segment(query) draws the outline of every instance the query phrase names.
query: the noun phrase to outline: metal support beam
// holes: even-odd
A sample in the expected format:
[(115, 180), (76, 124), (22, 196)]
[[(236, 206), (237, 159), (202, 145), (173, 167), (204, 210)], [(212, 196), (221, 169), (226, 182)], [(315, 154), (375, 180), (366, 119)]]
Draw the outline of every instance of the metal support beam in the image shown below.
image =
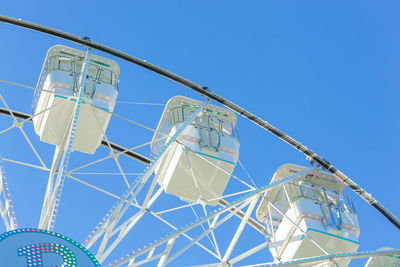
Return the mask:
[[(147, 199), (151, 196), (154, 188), (154, 185), (148, 192), (145, 200), (140, 211), (135, 214), (128, 219), (116, 229), (103, 237), (102, 243), (97, 253), (96, 257), (99, 261), (103, 262), (105, 259), (122, 240), (129, 232), (136, 223), (142, 218), (145, 213), (151, 206), (164, 190), (161, 188), (153, 195), (151, 199)], [(119, 233), (116, 239), (106, 248), (107, 243), (111, 237), (118, 233)], [(112, 230), (114, 229), (110, 229), (110, 231)]]
[[(252, 248), (241, 254), (230, 260), (229, 261), (229, 266), (232, 266), (238, 262), (250, 256), (267, 247), (268, 246), (268, 242), (264, 242)], [(219, 267), (224, 266), (219, 262), (216, 263), (208, 264), (192, 266), (193, 267)]]
[(2, 161), (2, 159), (0, 156), (0, 214), (2, 218), (5, 225), (6, 230), (9, 231), (19, 228), (18, 227), (16, 218), (15, 213), (11, 199), (11, 196)]
[[(248, 224), (263, 235), (267, 235), (267, 231), (266, 231), (265, 227), (256, 220), (250, 217), (249, 219), (248, 217), (247, 224)], [(238, 218), (243, 219), (245, 213), (239, 210), (240, 211), (235, 211), (235, 209), (232, 209), (229, 211), (234, 212), (234, 213)], [(221, 199), (220, 199), (218, 203), (220, 205), (224, 207), (230, 203), (225, 200)]]
[(44, 229), (48, 223), (50, 217), (50, 213), (48, 212), (50, 204), (50, 199), (53, 192), (55, 190), (54, 185), (54, 177), (57, 171), (57, 168), (59, 164), (62, 155), (62, 151), (61, 146), (56, 146), (55, 151), (53, 155), (53, 158), (48, 180), (44, 201), (42, 207), (41, 214), (38, 227), (40, 229)]
[[(159, 163), (170, 146), (182, 132), (195, 118), (203, 109), (209, 101), (205, 100), (196, 110), (182, 125), (172, 137), (168, 140), (159, 153), (142, 172), (129, 187), (124, 193), (119, 201), (117, 201), (111, 209), (107, 213), (95, 228), (88, 236), (84, 242), (84, 246), (88, 248), (92, 246), (100, 237), (104, 235), (102, 243), (97, 256), (101, 256), (99, 260), (101, 263), (106, 258), (102, 256), (102, 251), (105, 247), (105, 243), (107, 243), (111, 233), (117, 225), (129, 207), (131, 203), (152, 174)], [(145, 202), (149, 199), (150, 195), (148, 193)], [(107, 250), (108, 255), (113, 250)], [(145, 209), (144, 205), (141, 209)], [(155, 187), (155, 182), (153, 182), (153, 183)]]
[(228, 260), (241, 235), (242, 231), (243, 231), (248, 219), (253, 211), (256, 204), (258, 200), (258, 198), (256, 198), (252, 200), (246, 212), (244, 217), (243, 217), (241, 222), (238, 227), (234, 236), (232, 239), (222, 260), (222, 263), (228, 263)]
[[(178, 236), (218, 216), (227, 211), (244, 203), (245, 204), (255, 197), (260, 196), (264, 193), (273, 188), (279, 186), (288, 182), (296, 179), (302, 175), (313, 172), (315, 168), (311, 168), (309, 169), (305, 169), (280, 180), (276, 181), (271, 184), (264, 186), (255, 190), (240, 198), (235, 200), (224, 207), (221, 207), (210, 213), (206, 216), (200, 218), (184, 227), (181, 228), (175, 231), (163, 238), (154, 242), (150, 245), (140, 250), (132, 252), (129, 256), (125, 257), (114, 263), (112, 263), (110, 267), (116, 267), (128, 262), (133, 258), (135, 258), (149, 251), (154, 247), (157, 247), (165, 243), (170, 239)], [(210, 228), (199, 237), (207, 235), (209, 231), (213, 230), (213, 223)], [(233, 216), (235, 212), (233, 212), (226, 216)], [(197, 242), (197, 238), (192, 241), (192, 243)], [(173, 256), (167, 262), (167, 263), (172, 260)], [(221, 221), (217, 224), (220, 225)]]
[(49, 182), (47, 189), (50, 189), (46, 194), (40, 219), (40, 227), (49, 230), (53, 230), (61, 198), (64, 183), (74, 138), (77, 123), (82, 102), (82, 98), (85, 86), (88, 67), (91, 53), (91, 49), (89, 47), (85, 56), (85, 61), (82, 67), (79, 83), (79, 87), (78, 96), (71, 121), (63, 140), (63, 144), (59, 151), (56, 149), (56, 154), (54, 157), (56, 160), (54, 167), (57, 167), (59, 155), (58, 153), (63, 152), (57, 177), (53, 184), (53, 177), (54, 172), (50, 172)]
[(157, 267), (161, 267), (165, 266), (166, 262), (167, 259), (169, 255), (174, 243), (176, 239), (177, 238), (171, 238), (167, 243), (165, 250), (164, 249), (163, 255), (160, 259), (157, 265)]

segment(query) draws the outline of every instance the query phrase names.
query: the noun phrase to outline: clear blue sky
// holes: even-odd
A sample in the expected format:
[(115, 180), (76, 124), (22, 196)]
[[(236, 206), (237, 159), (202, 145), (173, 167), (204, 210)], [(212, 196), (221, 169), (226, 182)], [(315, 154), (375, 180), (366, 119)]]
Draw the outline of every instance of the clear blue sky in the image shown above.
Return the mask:
[[(146, 60), (203, 85), (263, 118), (320, 154), (368, 191), (396, 215), (400, 215), (398, 169), (400, 144), (399, 139), (400, 33), (399, 1), (357, 1), (107, 1), (71, 1), (65, 2), (43, 1), (8, 1), (3, 3), (1, 13), (83, 36)], [(9, 25), (0, 24), (1, 43), (0, 48), (1, 70), (0, 79), (35, 86), (48, 47), (59, 43), (79, 47), (59, 39)], [(241, 144), (240, 158), (258, 186), (268, 183), (275, 169), (282, 164), (289, 162), (307, 166), (304, 156), (270, 134), (243, 119), (238, 120)], [(114, 202), (112, 198), (99, 193), (73, 181), (67, 180), (56, 229), (80, 242)], [(198, 95), (172, 82), (140, 68), (117, 59), (121, 68), (119, 101), (164, 103), (175, 94), (201, 99)], [(20, 227), (36, 227), (47, 178), (46, 172), (22, 168), (7, 162), (6, 169)], [(360, 198), (351, 193), (356, 206), (361, 229), (360, 251), (371, 250), (386, 246), (399, 248), (400, 232)], [(113, 118), (107, 133), (113, 141), (129, 147), (151, 140), (151, 133)], [(138, 225), (141, 230), (129, 236), (114, 257), (120, 256), (171, 230), (149, 219)], [(21, 135), (15, 128), (12, 133), (0, 136), (0, 154), (5, 157), (19, 159), (38, 164)], [(162, 113), (162, 107), (138, 106), (119, 104), (114, 112), (155, 128)], [(14, 109), (31, 113), (32, 91), (0, 83), (0, 92)], [(123, 180), (117, 176), (84, 176), (79, 177), (118, 195), (124, 191)], [(182, 258), (172, 262), (172, 266), (209, 262), (201, 251), (195, 250), (184, 254)], [(41, 143), (28, 124), (27, 131), (49, 165), (54, 147)], [(101, 148), (95, 156), (87, 156), (76, 153), (71, 157), (71, 168), (108, 154)], [(242, 263), (254, 263), (272, 260), (269, 252), (265, 250)], [(253, 235), (261, 243), (260, 236), (250, 232), (247, 238), (242, 237), (238, 243), (244, 248), (255, 245)], [(144, 166), (121, 158), (126, 171), (139, 172)], [(118, 171), (112, 161), (86, 171)], [(181, 215), (169, 218), (179, 225), (185, 224), (193, 218)], [(8, 127), (11, 120), (0, 117), (1, 130)], [(230, 241), (229, 229), (221, 233), (221, 238)], [(138, 151), (148, 155), (147, 148)]]

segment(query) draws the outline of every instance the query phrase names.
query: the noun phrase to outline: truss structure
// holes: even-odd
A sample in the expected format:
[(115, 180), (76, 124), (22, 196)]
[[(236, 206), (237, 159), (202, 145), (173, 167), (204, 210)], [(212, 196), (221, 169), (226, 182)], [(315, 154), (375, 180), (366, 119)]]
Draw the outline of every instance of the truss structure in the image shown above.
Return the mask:
[(16, 218), (15, 213), (11, 199), (11, 195), (5, 173), (3, 163), (1, 157), (0, 158), (0, 214), (4, 223), (6, 230), (9, 231), (16, 229), (18, 227)]
[[(202, 203), (191, 203), (157, 211), (153, 210), (154, 205), (163, 193), (155, 178), (150, 179), (158, 163), (168, 148), (185, 128), (198, 115), (209, 100), (204, 101), (192, 115), (173, 136), (164, 135), (167, 141), (161, 151), (153, 160), (133, 151), (152, 142), (148, 142), (129, 148), (113, 143), (103, 131), (104, 139), (101, 144), (109, 150), (109, 155), (72, 169), (67, 169), (75, 130), (74, 126), (79, 115), (79, 106), (81, 94), (77, 97), (66, 97), (67, 100), (75, 98), (77, 103), (68, 133), (62, 146), (56, 148), (51, 166), (46, 165), (39, 152), (23, 128), (25, 122), (31, 122), (33, 117), (54, 107), (50, 107), (35, 116), (12, 110), (0, 93), (0, 99), (4, 107), (0, 107), (0, 113), (13, 119), (12, 125), (4, 129), (0, 129), (0, 136), (15, 128), (22, 134), (39, 163), (36, 164), (6, 157), (0, 160), (0, 211), (6, 229), (11, 230), (17, 227), (15, 215), (2, 161), (49, 172), (49, 179), (39, 224), (39, 228), (52, 230), (54, 227), (64, 182), (68, 178), (116, 199), (115, 203), (82, 243), (87, 248), (97, 252), (96, 256), (100, 263), (106, 263), (120, 243), (147, 214), (173, 229), (171, 233), (127, 254), (123, 257), (107, 264), (111, 267), (122, 266), (136, 266), (157, 262), (157, 266), (163, 266), (171, 262), (193, 246), (196, 246), (215, 258), (215, 262), (202, 266), (228, 266), (235, 264), (264, 249), (274, 242), (274, 235), (270, 235), (265, 226), (251, 217), (258, 201), (262, 198), (269, 202), (270, 206), (287, 219), (319, 248), (324, 256), (297, 260), (289, 262), (281, 262), (278, 258), (273, 262), (260, 264), (251, 266), (278, 266), (301, 265), (308, 266), (328, 262), (335, 264), (336, 259), (345, 257), (351, 259), (356, 258), (387, 255), (398, 255), (400, 251), (394, 250), (338, 254), (329, 254), (326, 249), (310, 237), (303, 229), (287, 216), (264, 195), (267, 191), (277, 186), (281, 186), (317, 168), (307, 169), (265, 186), (257, 188), (245, 170), (253, 185), (234, 175), (231, 176), (247, 188), (218, 198), (218, 207), (211, 211)], [(268, 131), (306, 155), (311, 162), (315, 162), (334, 175), (375, 208), (400, 230), (400, 221), (367, 192), (334, 167), (327, 161), (303, 145), (266, 122), (240, 107), (201, 86), (151, 64), (105, 46), (52, 29), (31, 23), (0, 16), (1, 21), (55, 35), (113, 55), (148, 69), (183, 85), (229, 108)], [(109, 159), (115, 162), (119, 172), (114, 174), (122, 177), (127, 188), (125, 192), (119, 196), (77, 177), (78, 171), (82, 174), (95, 174), (80, 172), (84, 169)], [(234, 252), (246, 226), (257, 231), (265, 240), (238, 254)], [(216, 237), (216, 230), (231, 221), (231, 218), (239, 218), (239, 222), (232, 235), (226, 248), (222, 248)], [(195, 220), (183, 226), (178, 227), (163, 215), (184, 209), (192, 211)], [(121, 155), (134, 159), (146, 165), (143, 171), (138, 174), (126, 173), (119, 159)], [(119, 115), (111, 113), (115, 117), (154, 132), (154, 129)], [(198, 154), (194, 154), (220, 170), (225, 171), (219, 166)], [(80, 85), (84, 84), (87, 63), (83, 70)], [(206, 239), (211, 243), (211, 249), (201, 241)], [(137, 176), (133, 182), (129, 183), (129, 175)], [(127, 214), (132, 208), (137, 210), (132, 214)], [(186, 153), (194, 153), (187, 146)], [(39, 91), (44, 89), (24, 86)], [(196, 184), (196, 178), (191, 170), (192, 177)], [(86, 60), (90, 57), (88, 49)], [(94, 173), (100, 175), (112, 173)], [(144, 194), (143, 200), (138, 198)], [(232, 201), (232, 197), (239, 197)], [(199, 209), (203, 212), (199, 216)]]

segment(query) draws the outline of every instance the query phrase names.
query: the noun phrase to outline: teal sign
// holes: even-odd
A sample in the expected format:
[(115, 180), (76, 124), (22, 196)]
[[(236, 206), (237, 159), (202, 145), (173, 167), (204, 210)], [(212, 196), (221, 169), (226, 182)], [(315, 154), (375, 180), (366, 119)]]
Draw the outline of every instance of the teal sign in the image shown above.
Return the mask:
[(0, 235), (0, 263), (1, 267), (88, 267), (100, 267), (100, 265), (94, 256), (85, 248), (77, 242), (61, 234), (45, 230), (29, 228), (10, 231)]

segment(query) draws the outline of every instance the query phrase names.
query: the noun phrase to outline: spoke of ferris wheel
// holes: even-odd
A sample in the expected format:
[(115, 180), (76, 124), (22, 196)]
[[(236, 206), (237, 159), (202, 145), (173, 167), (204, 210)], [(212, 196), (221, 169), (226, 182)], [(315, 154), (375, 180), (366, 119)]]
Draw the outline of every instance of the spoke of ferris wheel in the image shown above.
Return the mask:
[(23, 125), (23, 123), (19, 122), (11, 111), (11, 110), (5, 100), (1, 94), (0, 93), (0, 98), (3, 103), (8, 111), (9, 111), (14, 120), (14, 121), (13, 125), (19, 129), (28, 143), (31, 148), (43, 167), (47, 168), (43, 161), (36, 150), (28, 137), (22, 127)]
[[(189, 153), (187, 149), (184, 153), (189, 164), (191, 176), (193, 180), (196, 187), (197, 193), (198, 193), (198, 197), (201, 201), (199, 202), (202, 202), (202, 197), (201, 192), (199, 188), (197, 178), (194, 172), (190, 158), (188, 154)], [(218, 254), (220, 256), (219, 250), (215, 241), (215, 238), (213, 238), (214, 242), (213, 242), (208, 234), (207, 233), (207, 237), (210, 243)], [(193, 207), (194, 206), (190, 206), (190, 207), (194, 214), (197, 220), (199, 218), (196, 212)], [(206, 231), (202, 223), (201, 225), (200, 225), (204, 232)], [(203, 208), (205, 204), (202, 203)], [(210, 233), (213, 235), (213, 232)], [(209, 221), (206, 222), (209, 223)]]
[[(93, 185), (80, 179), (70, 175), (71, 174), (67, 174), (67, 177), (77, 182), (89, 187), (107, 195), (112, 197), (116, 199), (120, 199), (121, 198), (116, 195), (111, 193), (103, 189)], [(137, 206), (132, 203), (130, 203), (132, 206), (137, 207), (139, 206)]]
[[(195, 238), (191, 240), (191, 242), (177, 252), (170, 258), (168, 258), (168, 255), (163, 255), (165, 256), (164, 263), (167, 264), (172, 260), (180, 255), (189, 248), (195, 244), (200, 244), (199, 241), (212, 230), (216, 228), (228, 220), (232, 215), (233, 214), (228, 214), (221, 220), (217, 223), (219, 216), (220, 215), (215, 216), (213, 221), (211, 225), (212, 227)], [(167, 241), (167, 245), (171, 240), (175, 240), (179, 235), (180, 234), (176, 235), (172, 235)], [(148, 251), (143, 252), (139, 250), (136, 254), (133, 259), (147, 252)], [(135, 266), (142, 264), (143, 260), (135, 264)], [(150, 250), (154, 249), (159, 246), (153, 246)], [(115, 267), (116, 266), (120, 266), (122, 264), (116, 263)], [(243, 207), (247, 205), (247, 203), (243, 203), (242, 206)], [(145, 262), (148, 262), (153, 259), (149, 259)], [(161, 245), (166, 242), (164, 242), (159, 245)], [(220, 257), (216, 257), (220, 259), (221, 261)], [(157, 257), (158, 255), (154, 256)]]
[(11, 159), (7, 158), (3, 158), (3, 162), (4, 161), (20, 165), (29, 167), (38, 169), (46, 171), (50, 171), (49, 170), (48, 168), (44, 168), (44, 167), (31, 164), (19, 161), (18, 161)]
[[(163, 191), (163, 188), (159, 187), (159, 188), (156, 192), (151, 198), (151, 199), (148, 198), (142, 205), (136, 206), (141, 210), (122, 223), (111, 232), (111, 236), (112, 236), (117, 233), (124, 229), (126, 229), (128, 225), (134, 222), (135, 223), (143, 216), (146, 211), (149, 211), (151, 206), (160, 195)], [(147, 195), (150, 196), (150, 194)]]
[[(160, 186), (159, 190), (149, 199), (154, 189), (155, 185), (157, 181), (155, 178), (151, 187), (147, 194), (146, 198), (139, 212), (138, 212), (132, 216), (127, 220), (115, 229), (113, 229), (110, 227), (104, 236), (96, 257), (100, 261), (98, 262), (103, 262), (108, 256), (115, 248), (120, 242), (129, 232), (132, 228), (143, 216), (163, 191), (163, 190)], [(116, 239), (106, 248), (107, 243), (111, 237), (118, 233), (119, 233)]]
[(174, 211), (185, 208), (196, 205), (200, 205), (200, 203), (196, 203), (198, 202), (194, 203), (191, 203), (183, 205), (173, 208), (165, 210), (154, 212), (158, 215), (164, 214), (169, 212)]
[(235, 234), (230, 243), (223, 258), (221, 263), (227, 263), (229, 258), (241, 235), (247, 222), (247, 221), (251, 214), (258, 200), (258, 198), (254, 198), (251, 202), (240, 224), (237, 229)]
[[(119, 199), (120, 199), (120, 197), (105, 190), (95, 186), (82, 180), (70, 175), (67, 175), (67, 177), (73, 180), (82, 184), (98, 191), (114, 198)], [(174, 226), (170, 223), (155, 213), (150, 210), (146, 210), (157, 219), (174, 229), (178, 228)], [(217, 256), (215, 255), (205, 247), (200, 244), (196, 244), (198, 245), (207, 252), (216, 257), (217, 259)], [(191, 205), (197, 205), (200, 203), (193, 203), (191, 204), (186, 205), (179, 207), (177, 208), (180, 208), (187, 207)], [(189, 235), (183, 234), (189, 241), (194, 240)], [(134, 207), (141, 208), (133, 203), (128, 203)], [(6, 161), (4, 158), (2, 160)], [(164, 211), (160, 212), (163, 213), (163, 212)]]
[(218, 197), (210, 199), (209, 201), (219, 200), (223, 199), (237, 195), (238, 195), (242, 194), (247, 193), (254, 190), (255, 189), (248, 189), (238, 192), (236, 192), (231, 194), (225, 195)]
[[(214, 219), (209, 229), (202, 234), (198, 236), (198, 237), (194, 239), (188, 244), (183, 248), (173, 255), (167, 262), (168, 263), (177, 257), (193, 245), (195, 244), (200, 245), (199, 241), (206, 235), (221, 225), (229, 219), (235, 214), (233, 213), (227, 215), (221, 220), (217, 223), (218, 218), (220, 214), (214, 217)], [(234, 207), (239, 210), (240, 210), (246, 206), (253, 201), (256, 202), (257, 202), (258, 197), (254, 197), (254, 200), (250, 199), (239, 207), (238, 208)], [(149, 262), (148, 258), (147, 260), (136, 263), (136, 265), (132, 265), (132, 266), (136, 266), (140, 264), (142, 264), (146, 262)], [(136, 255), (135, 257), (140, 256), (136, 252), (135, 256)], [(178, 234), (177, 236), (173, 236), (173, 238), (175, 238), (179, 236)], [(219, 258), (220, 262), (221, 261), (223, 259)], [(253, 206), (252, 210), (255, 207)], [(118, 266), (120, 265), (116, 265), (114, 266)]]
[[(78, 170), (91, 166), (95, 164), (111, 158), (113, 157), (111, 156), (117, 156), (125, 154), (127, 152), (131, 152), (134, 150), (150, 144), (153, 142), (151, 141), (147, 142), (133, 147), (131, 148), (127, 148), (122, 151), (115, 153), (113, 148), (110, 152), (114, 153), (107, 156), (89, 163), (82, 165), (70, 171), (71, 173), (75, 173)], [(167, 138), (165, 137), (161, 137), (161, 138), (154, 140), (157, 141)], [(110, 144), (112, 143), (107, 143)], [(107, 146), (108, 148), (108, 145)]]
[(270, 242), (262, 242), (262, 243), (254, 247), (239, 255), (234, 258), (230, 259), (229, 262), (232, 265), (250, 256), (267, 247), (269, 243)]
[[(149, 190), (148, 191), (145, 199), (138, 212), (125, 221), (114, 229), (113, 227), (109, 227), (106, 232), (97, 253), (96, 257), (101, 263), (107, 257), (132, 228), (143, 216), (145, 212), (149, 210), (151, 206), (163, 191), (164, 190), (160, 187), (156, 193), (150, 198), (157, 182), (156, 178), (154, 178)], [(119, 232), (119, 234), (115, 241), (114, 241), (106, 248), (106, 246), (110, 238)], [(120, 220), (123, 214), (122, 211), (116, 219), (116, 222)], [(105, 248), (107, 250), (104, 252)]]
[(243, 266), (245, 267), (249, 267), (280, 266), (311, 266), (310, 263), (314, 266), (318, 263), (326, 263), (330, 262), (334, 260), (345, 259), (349, 260), (354, 259), (366, 258), (384, 256), (396, 256), (400, 255), (400, 249), (392, 249), (388, 250), (382, 250), (362, 252), (354, 252), (348, 253), (332, 254), (307, 258), (297, 259), (285, 262), (279, 263), (272, 262), (266, 263), (256, 264)]
[(65, 144), (62, 149), (63, 153), (60, 164), (60, 169), (54, 182), (54, 188), (51, 187), (52, 191), (48, 198), (48, 204), (45, 210), (42, 210), (41, 219), (44, 218), (42, 221), (42, 227), (44, 227), (48, 230), (53, 230), (55, 223), (61, 197), (66, 174), (70, 155), (71, 151), (76, 128), (77, 123), (82, 102), (83, 93), (86, 82), (86, 77), (90, 58), (91, 50), (92, 49), (88, 48), (85, 57), (85, 61), (82, 67), (79, 83), (78, 97), (76, 102), (75, 107), (67, 134), (65, 138)]
[(47, 167), (40, 156), (35, 148), (26, 134), (22, 127), (22, 124), (21, 126), (17, 126), (21, 132), (28, 143), (32, 150), (36, 156), (38, 160), (39, 160), (43, 167), (47, 168)]
[(126, 177), (118, 160), (118, 155), (115, 154), (111, 146), (108, 138), (102, 127), (94, 110), (95, 108), (93, 105), (89, 107), (92, 113), (93, 114), (99, 128), (108, 146), (108, 147), (112, 152), (110, 156), (113, 158), (119, 170), (121, 175), (122, 175), (123, 179), (129, 189), (129, 183)]
[[(186, 245), (181, 249), (174, 254), (167, 260), (167, 264), (169, 263), (188, 249), (196, 243), (200, 241), (203, 237), (213, 230), (214, 230), (230, 219), (234, 214), (230, 213), (223, 218), (218, 221), (217, 217), (214, 217), (214, 219), (212, 223), (211, 222), (211, 227), (206, 231), (201, 234), (193, 240), (193, 241)], [(255, 198), (256, 202), (258, 198), (257, 196), (251, 196), (253, 197), (249, 199), (240, 205), (237, 209), (242, 209), (251, 203)]]
[[(70, 175), (67, 175), (67, 177), (73, 180), (82, 184), (98, 191), (114, 198), (119, 199), (120, 199), (118, 196), (98, 187), (97, 187)], [(150, 209), (146, 210), (146, 211), (157, 219), (164, 223), (168, 226), (175, 230), (179, 229), (173, 225), (169, 222), (164, 219)], [(197, 245), (203, 249), (210, 254), (218, 259), (218, 255), (217, 255), (213, 253), (201, 244), (197, 242), (196, 246)], [(194, 240), (190, 236), (184, 233), (183, 236), (185, 237), (190, 241)], [(141, 208), (138, 206), (133, 203), (129, 203), (129, 204), (137, 208)], [(186, 208), (189, 205), (185, 205)], [(192, 205), (197, 204), (199, 203), (195, 203)]]
[[(317, 168), (308, 168), (272, 183), (259, 188), (231, 202), (227, 205), (219, 208), (210, 213), (206, 216), (202, 217), (186, 226), (179, 229), (173, 232), (160, 240), (153, 242), (153, 244), (140, 250), (134, 251), (127, 256), (113, 264), (110, 266), (119, 266), (124, 263), (129, 261), (129, 260), (145, 253), (154, 247), (156, 247), (168, 241), (169, 239), (180, 235), (221, 214), (227, 211), (233, 207), (243, 204), (248, 204), (252, 198), (256, 197), (261, 196), (267, 191), (275, 187), (279, 186), (288, 182), (294, 180), (303, 175), (310, 173)], [(233, 216), (235, 213), (231, 213), (226, 216)]]
[[(32, 121), (33, 118), (40, 115), (41, 114), (46, 112), (55, 107), (59, 105), (62, 105), (68, 101), (66, 100), (70, 100), (75, 98), (74, 96), (70, 96), (66, 98), (65, 101), (59, 102), (55, 104), (54, 104), (47, 108), (33, 115), (31, 115), (19, 122), (21, 124), (25, 123), (27, 121)], [(2, 134), (16, 127), (16, 126), (14, 123), (13, 125), (1, 131), (0, 130), (0, 134)], [(14, 112), (10, 112), (11, 116), (14, 116)]]
[[(45, 223), (49, 221), (49, 216), (50, 214), (48, 212), (51, 204), (50, 203), (50, 199), (54, 189), (54, 176), (57, 170), (58, 165), (61, 157), (62, 151), (60, 148), (65, 146), (66, 141), (65, 137), (62, 142), (61, 146), (56, 146), (55, 153), (54, 153), (52, 165), (49, 173), (49, 177), (45, 196), (39, 223), (39, 228), (43, 228), (45, 227)], [(37, 113), (36, 114), (25, 119), (23, 122), (28, 121), (32, 121), (33, 117), (37, 116), (42, 113), (47, 111), (56, 106), (62, 104), (64, 104), (69, 100), (77, 97), (71, 96), (70, 96), (65, 101), (57, 103)]]
[[(267, 242), (262, 242), (262, 243), (248, 250), (237, 256), (236, 257), (229, 260), (229, 264), (232, 265), (233, 265), (242, 260), (267, 247), (270, 244)], [(217, 263), (199, 265), (191, 266), (194, 267), (220, 267), (221, 265), (221, 263), (220, 262), (215, 262)]]
[(257, 186), (251, 176), (247, 170), (241, 162), (239, 158), (237, 159), (239, 160), (237, 160), (239, 164), (242, 168), (252, 183), (254, 187), (258, 187)]
[[(44, 199), (42, 207), (41, 214), (38, 227), (40, 229), (44, 229), (49, 219), (50, 214), (48, 212), (50, 205), (50, 199), (52, 194), (54, 190), (54, 177), (57, 170), (58, 165), (61, 158), (62, 152), (61, 146), (56, 146), (55, 151), (53, 157), (51, 168), (49, 172), (49, 176)], [(64, 146), (65, 140), (64, 138), (62, 146)]]
[(8, 111), (9, 111), (14, 121), (17, 121), (16, 117), (14, 115), (11, 111), (11, 109), (10, 109), (2, 95), (0, 93), (0, 98), (3, 103)]
[[(171, 223), (165, 219), (151, 211), (152, 210), (147, 211), (153, 216), (170, 227), (175, 231), (179, 229), (179, 228), (175, 226)], [(214, 257), (219, 260), (221, 259), (219, 256), (209, 249), (200, 243), (198, 242), (195, 244), (198, 246), (208, 253)], [(193, 241), (194, 239), (186, 233), (182, 233), (182, 235), (190, 241)], [(213, 219), (217, 218), (218, 220), (218, 216)]]
[[(100, 222), (96, 227), (89, 235), (85, 241), (84, 246), (88, 248), (101, 236), (106, 232), (111, 232), (118, 222), (129, 206), (125, 205), (125, 199), (129, 202), (134, 198), (136, 193), (136, 189), (145, 183), (152, 174), (156, 166), (160, 161), (162, 157), (166, 151), (169, 147), (189, 124), (193, 121), (196, 116), (201, 112), (204, 107), (208, 102), (208, 99), (202, 103), (192, 115), (188, 118), (172, 137), (164, 146), (159, 153), (134, 181), (121, 197), (121, 200), (117, 201)], [(130, 195), (134, 192), (134, 196)]]
[[(215, 242), (214, 244), (210, 237), (208, 233), (207, 236), (206, 234), (207, 238), (209, 241), (211, 245), (218, 254), (218, 252), (216, 246)], [(193, 207), (191, 206), (192, 211), (194, 214), (196, 218), (197, 221), (199, 219), (199, 217)], [(202, 227), (203, 232), (206, 232), (206, 230), (203, 224), (200, 224), (201, 229)], [(209, 222), (208, 220), (207, 222)]]
[(15, 229), (18, 228), (15, 212), (13, 206), (11, 199), (11, 196), (6, 177), (4, 167), (1, 156), (0, 158), (0, 210), (1, 216), (5, 225), (6, 231), (10, 231)]
[(114, 116), (131, 123), (153, 132), (156, 133), (160, 134), (164, 136), (168, 137), (168, 135), (164, 133), (158, 131), (152, 128), (139, 123), (129, 119), (117, 114), (112, 112), (106, 111), (108, 113)]
[[(211, 234), (211, 235), (213, 239), (213, 241), (215, 245), (216, 251), (219, 257), (221, 257), (221, 256), (219, 248), (217, 241), (215, 237), (214, 231), (212, 229)], [(207, 216), (208, 215), (207, 210), (205, 206), (206, 205), (202, 205), (203, 211), (205, 216)], [(209, 228), (211, 228), (211, 223), (208, 219), (207, 223)]]
[(161, 258), (160, 259), (158, 264), (157, 267), (161, 267), (165, 265), (166, 263), (166, 261), (170, 253), (174, 243), (176, 239), (177, 238), (173, 238), (168, 241), (165, 249)]
[[(249, 225), (257, 231), (264, 235), (268, 234), (267, 233), (267, 231), (264, 226), (255, 219), (254, 219), (251, 217), (250, 217), (247, 222)], [(241, 219), (243, 218), (245, 214), (241, 211), (235, 210), (234, 208), (230, 208), (229, 211), (229, 212), (234, 213), (234, 215)], [(229, 204), (230, 203), (226, 201), (221, 199), (218, 204), (222, 206), (223, 207)]]

